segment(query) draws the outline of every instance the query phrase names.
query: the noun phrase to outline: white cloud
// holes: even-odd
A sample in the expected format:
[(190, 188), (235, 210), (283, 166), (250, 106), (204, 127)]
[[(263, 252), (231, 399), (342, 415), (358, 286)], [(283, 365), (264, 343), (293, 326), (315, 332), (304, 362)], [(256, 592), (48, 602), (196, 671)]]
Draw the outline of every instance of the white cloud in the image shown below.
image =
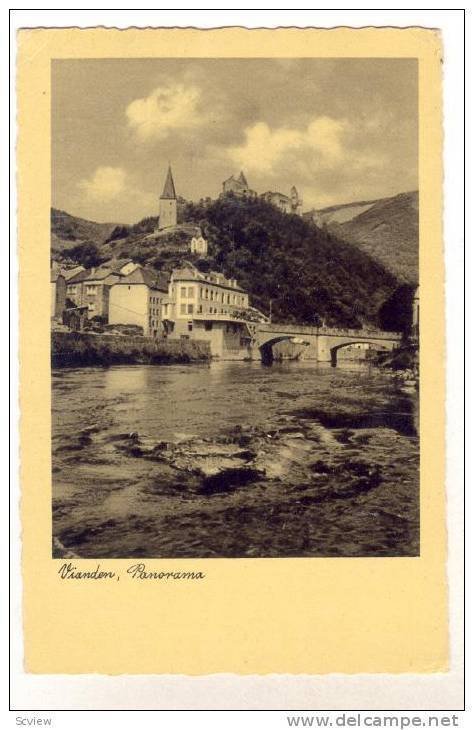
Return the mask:
[(100, 201), (107, 201), (115, 199), (123, 193), (126, 188), (126, 174), (122, 167), (99, 166), (90, 178), (81, 180), (78, 184), (81, 189), (85, 192), (88, 198)]
[(237, 167), (241, 167), (251, 171), (259, 171), (266, 173), (273, 171), (275, 167), (289, 158), (302, 157), (306, 159), (316, 156), (319, 165), (329, 167), (343, 160), (345, 153), (342, 142), (342, 138), (349, 125), (345, 121), (323, 116), (312, 120), (306, 128), (299, 129), (283, 127), (272, 129), (264, 122), (258, 122), (252, 126), (245, 129), (245, 142), (241, 145), (228, 148), (227, 153)]
[(126, 114), (129, 125), (141, 139), (164, 138), (172, 131), (178, 129), (187, 129), (204, 123), (206, 116), (198, 109), (202, 91), (196, 86), (185, 86), (181, 84), (156, 87), (147, 97), (134, 100), (126, 107)]

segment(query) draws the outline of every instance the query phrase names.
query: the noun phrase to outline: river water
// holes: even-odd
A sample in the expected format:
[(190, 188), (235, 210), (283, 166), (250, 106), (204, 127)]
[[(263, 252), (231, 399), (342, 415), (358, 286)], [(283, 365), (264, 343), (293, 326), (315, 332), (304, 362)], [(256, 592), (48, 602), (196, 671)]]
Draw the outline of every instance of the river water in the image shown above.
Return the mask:
[(391, 377), (365, 364), (347, 364), (334, 368), (316, 363), (282, 362), (266, 368), (259, 363), (215, 362), (210, 364), (159, 366), (142, 365), (53, 370), (52, 416), (53, 514), (53, 555), (59, 557), (116, 558), (342, 556), (380, 556), (417, 555), (419, 551), (419, 448), (417, 432), (417, 396)]

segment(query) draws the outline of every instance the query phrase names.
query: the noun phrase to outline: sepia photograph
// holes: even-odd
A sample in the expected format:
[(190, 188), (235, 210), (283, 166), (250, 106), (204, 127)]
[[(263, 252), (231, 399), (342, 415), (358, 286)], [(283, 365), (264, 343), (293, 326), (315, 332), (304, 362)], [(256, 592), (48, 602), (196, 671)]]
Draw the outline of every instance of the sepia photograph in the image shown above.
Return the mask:
[(418, 60), (414, 58), (60, 58), (51, 60), (51, 359), (52, 557), (65, 559), (256, 558), (416, 557), (420, 555), (419, 382)]

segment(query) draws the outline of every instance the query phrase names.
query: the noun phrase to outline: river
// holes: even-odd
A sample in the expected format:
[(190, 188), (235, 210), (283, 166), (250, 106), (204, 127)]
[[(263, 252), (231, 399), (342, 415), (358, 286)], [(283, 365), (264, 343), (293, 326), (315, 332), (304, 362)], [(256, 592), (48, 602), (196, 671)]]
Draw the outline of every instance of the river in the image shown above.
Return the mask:
[(267, 368), (256, 362), (226, 362), (194, 365), (148, 366), (142, 365), (53, 370), (52, 384), (53, 552), (54, 557), (115, 558), (349, 556), (411, 556), (419, 553), (419, 447), (417, 431), (417, 396), (388, 375), (366, 364), (342, 364), (335, 369), (323, 364), (284, 361)]

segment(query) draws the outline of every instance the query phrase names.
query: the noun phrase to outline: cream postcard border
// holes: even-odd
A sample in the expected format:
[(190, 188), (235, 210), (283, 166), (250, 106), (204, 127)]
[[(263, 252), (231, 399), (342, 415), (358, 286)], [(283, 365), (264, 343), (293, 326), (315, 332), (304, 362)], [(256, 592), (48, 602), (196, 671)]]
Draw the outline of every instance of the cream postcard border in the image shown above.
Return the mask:
[[(289, 673), (438, 672), (448, 668), (444, 471), (444, 347), (442, 212), (441, 44), (437, 33), (421, 29), (298, 29), (252, 30), (234, 28), (214, 30), (142, 29), (42, 29), (20, 31), (18, 59), (18, 149), (20, 289), (21, 451), (25, 658), (28, 672), (47, 673), (209, 674), (227, 671), (239, 674)], [(204, 569), (207, 580), (192, 584), (63, 582), (57, 577), (58, 562), (51, 558), (50, 364), (49, 343), (50, 170), (50, 62), (52, 58), (172, 57), (417, 57), (419, 62), (419, 145), (421, 336), (421, 554), (419, 558), (282, 559), (146, 561), (152, 566)], [(119, 569), (125, 561), (101, 561)]]

